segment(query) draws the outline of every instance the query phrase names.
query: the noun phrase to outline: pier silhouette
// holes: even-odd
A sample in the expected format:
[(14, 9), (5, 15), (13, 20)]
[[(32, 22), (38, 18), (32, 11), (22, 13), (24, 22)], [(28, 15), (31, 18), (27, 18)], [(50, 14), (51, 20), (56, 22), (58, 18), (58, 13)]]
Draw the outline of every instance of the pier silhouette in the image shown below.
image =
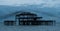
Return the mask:
[(29, 12), (24, 12), (17, 14), (15, 17), (15, 21), (10, 21), (8, 20), (4, 21), (4, 24), (7, 25), (17, 25), (15, 24), (22, 25), (54, 25), (55, 21), (51, 20), (40, 20), (44, 17), (38, 17), (37, 14)]
[(17, 15), (16, 16), (16, 20), (20, 21), (19, 22), (19, 25), (53, 25), (54, 23), (54, 21), (52, 20), (40, 20), (44, 17), (38, 17), (37, 14), (36, 14), (29, 12), (23, 12)]

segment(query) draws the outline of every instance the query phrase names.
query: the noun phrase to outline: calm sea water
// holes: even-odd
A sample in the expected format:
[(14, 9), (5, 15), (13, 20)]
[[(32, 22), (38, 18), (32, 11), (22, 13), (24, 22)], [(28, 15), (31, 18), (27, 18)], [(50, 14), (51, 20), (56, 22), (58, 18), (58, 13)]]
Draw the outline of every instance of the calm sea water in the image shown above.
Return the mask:
[(2, 23), (0, 23), (0, 31), (60, 31), (60, 23), (56, 23), (56, 25), (52, 26), (6, 26)]

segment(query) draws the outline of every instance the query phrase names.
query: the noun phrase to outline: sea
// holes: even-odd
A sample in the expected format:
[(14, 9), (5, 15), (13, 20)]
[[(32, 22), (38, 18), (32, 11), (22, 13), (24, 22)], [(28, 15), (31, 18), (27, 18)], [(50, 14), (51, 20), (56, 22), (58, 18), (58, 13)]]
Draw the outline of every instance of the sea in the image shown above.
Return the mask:
[(60, 22), (58, 22), (54, 25), (49, 26), (45, 25), (41, 25), (35, 26), (25, 26), (19, 25), (21, 26), (17, 25), (13, 26), (7, 26), (3, 24), (5, 23), (1, 22), (0, 23), (0, 31), (60, 31)]

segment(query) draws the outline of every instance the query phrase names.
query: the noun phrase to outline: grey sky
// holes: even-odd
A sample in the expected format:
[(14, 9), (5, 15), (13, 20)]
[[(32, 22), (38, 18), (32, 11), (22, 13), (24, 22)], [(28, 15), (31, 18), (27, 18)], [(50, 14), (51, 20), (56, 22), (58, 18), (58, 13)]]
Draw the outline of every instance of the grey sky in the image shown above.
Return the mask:
[(41, 4), (45, 3), (45, 6), (49, 6), (58, 5), (60, 4), (60, 0), (0, 0), (0, 5), (18, 5), (18, 6), (22, 4), (31, 4), (29, 5), (34, 4)]

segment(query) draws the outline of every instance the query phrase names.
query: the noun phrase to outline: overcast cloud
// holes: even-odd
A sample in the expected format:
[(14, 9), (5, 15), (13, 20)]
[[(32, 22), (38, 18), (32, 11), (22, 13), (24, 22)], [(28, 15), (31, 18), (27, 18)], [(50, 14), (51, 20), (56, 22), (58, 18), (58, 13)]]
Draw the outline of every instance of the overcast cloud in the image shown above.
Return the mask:
[(23, 4), (24, 6), (24, 4), (27, 5), (33, 5), (31, 4), (41, 5), (42, 3), (43, 7), (60, 7), (60, 0), (0, 0), (0, 5), (8, 5), (15, 6), (19, 6)]

